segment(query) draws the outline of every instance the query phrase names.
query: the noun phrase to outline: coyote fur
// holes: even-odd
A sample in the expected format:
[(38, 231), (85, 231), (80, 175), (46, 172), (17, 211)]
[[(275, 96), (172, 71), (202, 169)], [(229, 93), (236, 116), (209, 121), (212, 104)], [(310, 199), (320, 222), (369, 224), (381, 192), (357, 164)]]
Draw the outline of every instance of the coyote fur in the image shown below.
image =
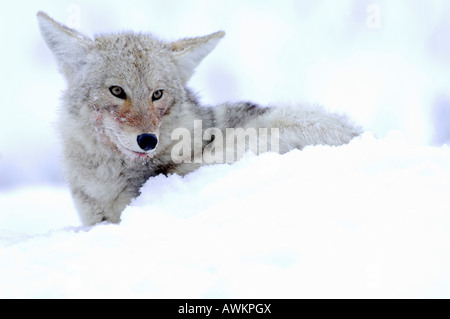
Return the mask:
[[(216, 106), (203, 106), (186, 86), (196, 67), (216, 46), (225, 33), (221, 31), (203, 37), (187, 38), (173, 42), (162, 41), (149, 34), (128, 32), (98, 36), (92, 39), (51, 19), (47, 14), (40, 11), (37, 15), (41, 34), (56, 58), (59, 69), (66, 80), (67, 88), (63, 94), (58, 126), (63, 145), (63, 169), (71, 190), (75, 205), (84, 225), (93, 225), (103, 221), (118, 223), (122, 212), (134, 197), (139, 195), (141, 186), (151, 177), (160, 174), (187, 174), (202, 165), (202, 161), (196, 160), (173, 161), (172, 150), (178, 142), (172, 138), (172, 132), (178, 128), (183, 128), (194, 134), (196, 122), (201, 121), (203, 130), (214, 127), (224, 132), (229, 128), (277, 128), (279, 133), (278, 152), (283, 153), (296, 148), (301, 149), (308, 145), (343, 145), (361, 133), (361, 129), (351, 123), (346, 116), (327, 112), (318, 106), (301, 105), (262, 107), (250, 102), (226, 103)], [(207, 140), (193, 141), (192, 156), (201, 156), (202, 150), (216, 142), (213, 135)]]

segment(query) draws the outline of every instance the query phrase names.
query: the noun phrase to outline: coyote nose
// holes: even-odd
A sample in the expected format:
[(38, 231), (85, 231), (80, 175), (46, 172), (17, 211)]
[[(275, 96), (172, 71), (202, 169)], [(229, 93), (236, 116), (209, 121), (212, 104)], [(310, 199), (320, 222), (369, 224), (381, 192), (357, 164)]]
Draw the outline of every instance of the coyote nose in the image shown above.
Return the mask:
[(145, 151), (149, 151), (154, 149), (158, 143), (158, 140), (156, 135), (155, 134), (151, 134), (146, 133), (139, 135), (137, 138), (137, 142), (140, 148)]

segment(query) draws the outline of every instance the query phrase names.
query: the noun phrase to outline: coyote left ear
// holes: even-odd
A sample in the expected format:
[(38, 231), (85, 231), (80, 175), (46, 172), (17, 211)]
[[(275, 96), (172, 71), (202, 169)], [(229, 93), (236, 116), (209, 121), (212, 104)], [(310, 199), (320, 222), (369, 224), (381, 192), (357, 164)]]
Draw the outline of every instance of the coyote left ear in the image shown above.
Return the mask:
[(80, 33), (61, 24), (52, 19), (46, 14), (43, 12), (38, 12), (37, 15), (39, 25), (41, 33), (48, 46), (55, 56), (56, 58), (61, 72), (69, 79), (78, 71), (82, 65), (86, 64), (86, 57), (88, 53), (93, 45), (93, 41)]
[(201, 61), (215, 48), (218, 43), (224, 36), (226, 32), (221, 31), (202, 37), (183, 39), (170, 44), (173, 54), (175, 62), (179, 69), (184, 84), (187, 83), (190, 78)]

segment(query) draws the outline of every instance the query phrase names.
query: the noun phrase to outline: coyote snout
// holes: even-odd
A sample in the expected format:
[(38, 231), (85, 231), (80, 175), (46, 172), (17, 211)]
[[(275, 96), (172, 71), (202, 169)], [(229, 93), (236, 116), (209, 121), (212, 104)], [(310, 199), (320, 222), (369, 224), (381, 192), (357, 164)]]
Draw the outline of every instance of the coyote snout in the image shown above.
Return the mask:
[(110, 125), (110, 129), (107, 129), (105, 133), (106, 133), (112, 143), (116, 146), (118, 150), (125, 154), (130, 159), (141, 157), (142, 158), (151, 158), (155, 154), (159, 141), (159, 134), (158, 130), (151, 132), (142, 133), (138, 131), (133, 127), (117, 127), (113, 128)]
[(140, 148), (146, 152), (155, 149), (158, 143), (158, 139), (156, 135), (154, 134), (145, 133), (140, 135), (137, 138), (137, 142)]
[(95, 120), (96, 130), (108, 143), (131, 159), (140, 157), (143, 158), (149, 158), (153, 156), (159, 143), (159, 131), (160, 119), (155, 117), (150, 114), (143, 115), (138, 113), (135, 113), (125, 117), (119, 116), (113, 109), (109, 112), (96, 111)]

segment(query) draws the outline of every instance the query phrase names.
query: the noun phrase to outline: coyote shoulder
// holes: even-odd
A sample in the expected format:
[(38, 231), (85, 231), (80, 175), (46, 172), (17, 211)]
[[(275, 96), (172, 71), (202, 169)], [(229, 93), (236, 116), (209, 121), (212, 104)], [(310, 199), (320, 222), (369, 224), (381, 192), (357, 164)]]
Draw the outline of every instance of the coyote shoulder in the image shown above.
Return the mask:
[[(281, 153), (315, 144), (343, 145), (362, 132), (344, 116), (327, 112), (319, 107), (300, 105), (277, 107), (262, 107), (249, 102), (227, 103), (213, 107), (202, 106), (186, 85), (198, 65), (214, 48), (225, 34), (221, 31), (202, 37), (188, 38), (173, 42), (162, 41), (148, 34), (129, 32), (98, 36), (92, 39), (51, 19), (47, 14), (40, 11), (37, 15), (42, 36), (55, 56), (60, 71), (66, 80), (67, 88), (63, 94), (58, 126), (63, 144), (63, 168), (82, 222), (86, 225), (92, 225), (104, 221), (119, 223), (121, 213), (134, 197), (138, 196), (141, 187), (148, 178), (160, 174), (186, 174), (211, 161), (202, 161), (203, 154), (207, 152), (215, 156), (215, 162), (220, 162), (221, 156), (229, 162), (230, 145), (221, 139), (232, 129), (241, 129), (245, 132), (263, 132), (264, 138), (258, 133), (255, 140), (259, 145), (254, 149), (257, 153), (275, 149)], [(202, 138), (193, 138), (180, 147), (181, 140), (173, 133), (181, 129), (191, 137), (200, 134)], [(231, 140), (246, 144), (247, 138), (240, 139), (233, 136)], [(240, 156), (232, 156), (233, 161)], [(269, 144), (262, 147), (262, 142)]]

